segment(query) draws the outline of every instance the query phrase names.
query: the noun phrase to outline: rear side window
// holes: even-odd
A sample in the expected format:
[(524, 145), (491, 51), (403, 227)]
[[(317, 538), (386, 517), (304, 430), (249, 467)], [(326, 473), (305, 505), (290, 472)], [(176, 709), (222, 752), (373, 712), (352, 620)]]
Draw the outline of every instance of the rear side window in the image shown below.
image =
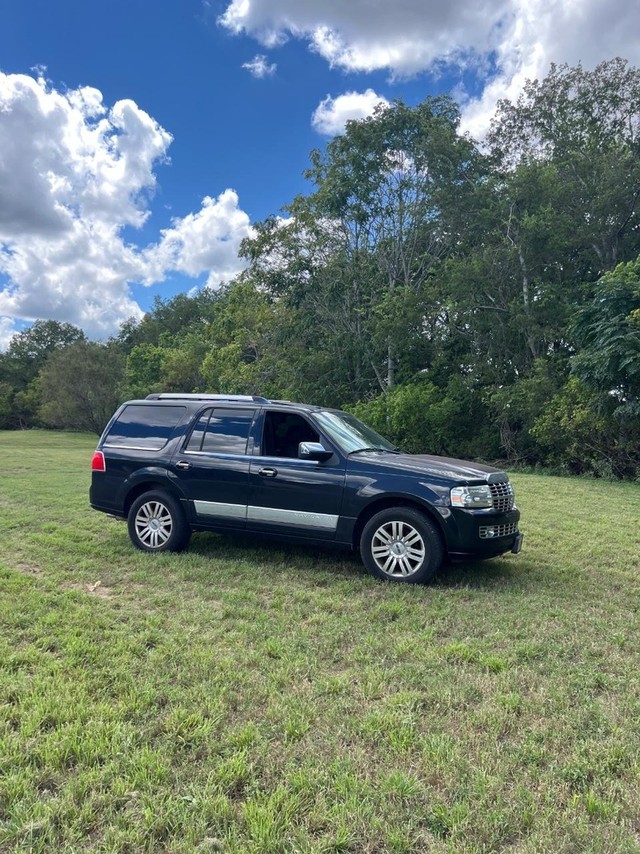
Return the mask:
[(104, 442), (104, 446), (156, 451), (164, 447), (184, 415), (187, 407), (181, 406), (129, 405), (124, 408), (111, 428)]
[(247, 442), (254, 415), (254, 410), (239, 410), (217, 408), (207, 410), (201, 414), (189, 439), (186, 450), (194, 452), (217, 453), (240, 455), (246, 454)]

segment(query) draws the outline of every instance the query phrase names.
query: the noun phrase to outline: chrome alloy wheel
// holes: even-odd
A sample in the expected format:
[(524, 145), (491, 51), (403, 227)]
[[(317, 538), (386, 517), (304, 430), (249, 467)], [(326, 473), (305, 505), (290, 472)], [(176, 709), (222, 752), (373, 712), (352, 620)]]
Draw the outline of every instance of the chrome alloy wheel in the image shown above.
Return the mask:
[(426, 556), (426, 547), (422, 536), (416, 528), (404, 521), (391, 521), (383, 524), (375, 531), (371, 541), (371, 553), (375, 563), (381, 572), (390, 577), (407, 577), (412, 575), (422, 567)]
[(156, 501), (150, 501), (141, 505), (135, 516), (135, 531), (141, 542), (149, 549), (159, 549), (166, 544), (170, 537), (173, 529), (173, 519), (169, 510), (163, 503)]

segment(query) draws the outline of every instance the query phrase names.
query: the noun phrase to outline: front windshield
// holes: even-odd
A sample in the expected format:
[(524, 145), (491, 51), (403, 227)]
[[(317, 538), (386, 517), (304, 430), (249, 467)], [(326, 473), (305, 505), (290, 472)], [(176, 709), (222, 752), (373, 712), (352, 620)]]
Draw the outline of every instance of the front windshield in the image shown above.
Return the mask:
[(394, 446), (371, 428), (352, 415), (344, 412), (315, 412), (315, 418), (323, 430), (340, 448), (346, 454), (365, 449), (395, 451)]

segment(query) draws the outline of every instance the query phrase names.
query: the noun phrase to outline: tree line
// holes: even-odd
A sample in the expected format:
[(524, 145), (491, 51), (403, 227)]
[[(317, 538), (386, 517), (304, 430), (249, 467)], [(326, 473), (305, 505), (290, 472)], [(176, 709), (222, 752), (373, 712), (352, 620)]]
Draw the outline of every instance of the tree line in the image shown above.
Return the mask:
[(640, 71), (619, 58), (589, 70), (554, 65), (545, 79), (528, 82), (517, 101), (500, 101), (482, 146), (460, 131), (460, 107), (448, 96), (429, 97), (414, 108), (396, 100), (362, 121), (349, 122), (344, 133), (310, 155), (309, 192), (294, 199), (284, 212), (255, 225), (254, 235), (242, 244), (246, 270), (219, 290), (159, 299), (141, 321), (129, 321), (106, 343), (89, 342), (77, 327), (42, 320), (15, 336), (0, 360), (0, 428), (40, 425), (100, 432), (119, 401), (161, 390), (266, 394), (351, 409), (404, 449), (632, 479), (640, 475)]

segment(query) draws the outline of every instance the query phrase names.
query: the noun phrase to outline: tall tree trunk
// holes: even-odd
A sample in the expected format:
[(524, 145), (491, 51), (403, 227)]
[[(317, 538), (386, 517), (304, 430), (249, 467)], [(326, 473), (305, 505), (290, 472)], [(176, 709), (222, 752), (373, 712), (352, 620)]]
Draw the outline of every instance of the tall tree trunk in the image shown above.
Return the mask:
[(527, 319), (526, 343), (534, 361), (538, 356), (536, 343), (530, 327), (531, 319), (530, 294), (529, 287), (529, 278), (524, 255), (520, 246), (518, 246), (518, 254), (522, 276), (522, 288), (524, 309)]
[(387, 353), (387, 388), (393, 388), (395, 381), (395, 368), (396, 366), (393, 346), (391, 340), (388, 338)]

